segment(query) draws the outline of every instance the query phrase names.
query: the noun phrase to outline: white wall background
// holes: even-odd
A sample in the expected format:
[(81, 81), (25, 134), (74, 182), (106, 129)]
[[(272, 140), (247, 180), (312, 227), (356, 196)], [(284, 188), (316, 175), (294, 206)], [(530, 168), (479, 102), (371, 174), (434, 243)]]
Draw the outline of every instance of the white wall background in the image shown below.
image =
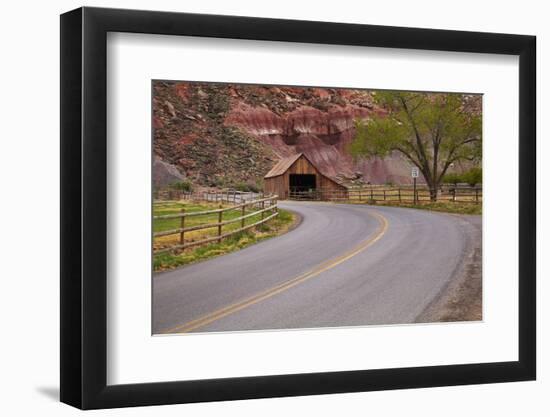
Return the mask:
[[(0, 344), (1, 394), (0, 410), (6, 415), (74, 415), (78, 411), (57, 402), (59, 369), (58, 357), (59, 193), (59, 51), (59, 13), (81, 6), (78, 1), (61, 0), (54, 3), (33, 1), (4, 3), (0, 27), (2, 50), (0, 102), (2, 127), (0, 131), (0, 182), (3, 199), (0, 208), (0, 231), (2, 262), (0, 313), (2, 340)], [(155, 416), (187, 414), (200, 416), (297, 415), (364, 415), (451, 416), (484, 415), (512, 416), (522, 414), (533, 416), (549, 415), (550, 407), (546, 393), (550, 391), (550, 362), (547, 357), (550, 341), (550, 305), (541, 301), (550, 298), (550, 284), (544, 279), (550, 272), (548, 257), (543, 258), (550, 248), (550, 225), (540, 213), (550, 209), (549, 193), (542, 195), (544, 181), (550, 181), (550, 168), (540, 166), (550, 151), (541, 139), (550, 132), (542, 117), (550, 102), (550, 86), (541, 76), (548, 69), (550, 32), (544, 2), (525, 0), (521, 2), (463, 0), (456, 2), (394, 0), (390, 2), (357, 2), (346, 0), (330, 3), (315, 1), (278, 0), (269, 3), (250, 0), (204, 0), (192, 2), (158, 0), (88, 1), (89, 6), (116, 7), (332, 21), (531, 34), (538, 35), (539, 201), (539, 378), (537, 382), (291, 398), (101, 411), (93, 414)]]

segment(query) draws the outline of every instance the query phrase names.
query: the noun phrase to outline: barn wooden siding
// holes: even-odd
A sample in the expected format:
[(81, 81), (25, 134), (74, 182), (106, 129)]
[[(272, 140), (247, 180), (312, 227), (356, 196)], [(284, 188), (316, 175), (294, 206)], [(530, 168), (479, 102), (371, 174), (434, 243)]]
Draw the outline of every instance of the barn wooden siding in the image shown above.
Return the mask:
[[(316, 189), (322, 191), (339, 191), (347, 192), (347, 188), (321, 173), (309, 160), (305, 155), (300, 154), (281, 161), (268, 173), (264, 179), (264, 192), (278, 195), (280, 199), (287, 199), (289, 196), (289, 190), (290, 186), (289, 179), (290, 174), (314, 174), (316, 177)], [(324, 199), (322, 193), (320, 198)], [(326, 194), (330, 196), (331, 192)]]

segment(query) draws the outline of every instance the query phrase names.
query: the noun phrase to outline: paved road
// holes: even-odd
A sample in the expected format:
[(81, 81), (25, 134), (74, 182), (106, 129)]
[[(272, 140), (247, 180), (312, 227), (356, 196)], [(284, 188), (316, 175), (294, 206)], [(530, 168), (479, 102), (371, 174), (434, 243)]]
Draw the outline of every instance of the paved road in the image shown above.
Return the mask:
[(257, 244), (234, 253), (172, 271), (156, 274), (153, 278), (153, 333), (227, 331), (261, 329), (301, 328), (404, 323), (412, 323), (437, 296), (453, 276), (466, 252), (465, 223), (458, 216), (408, 209), (323, 203), (283, 202), (279, 206), (300, 213), (302, 221), (298, 227), (286, 234)]

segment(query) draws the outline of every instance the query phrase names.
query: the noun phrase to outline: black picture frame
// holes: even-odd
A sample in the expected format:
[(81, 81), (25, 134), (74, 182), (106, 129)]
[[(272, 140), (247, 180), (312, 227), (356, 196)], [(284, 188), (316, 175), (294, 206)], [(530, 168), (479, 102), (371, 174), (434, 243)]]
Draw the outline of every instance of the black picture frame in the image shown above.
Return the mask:
[[(61, 364), (61, 401), (82, 409), (89, 409), (289, 396), (533, 380), (536, 376), (536, 114), (536, 38), (532, 36), (425, 29), (209, 15), (94, 8), (85, 7), (61, 15)], [(107, 368), (107, 174), (106, 49), (108, 32), (120, 32), (311, 43), (514, 55), (519, 56), (519, 331), (519, 361), (437, 366), (198, 380), (109, 386), (106, 382)]]

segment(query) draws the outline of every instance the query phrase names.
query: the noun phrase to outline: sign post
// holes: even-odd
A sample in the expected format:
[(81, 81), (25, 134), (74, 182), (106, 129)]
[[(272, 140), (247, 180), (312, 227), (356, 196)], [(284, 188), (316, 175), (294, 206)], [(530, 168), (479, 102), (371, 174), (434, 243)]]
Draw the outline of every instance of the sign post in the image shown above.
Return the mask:
[(411, 176), (413, 179), (413, 204), (416, 205), (417, 203), (417, 192), (416, 185), (417, 179), (419, 175), (419, 169), (416, 167), (412, 167), (411, 170)]

